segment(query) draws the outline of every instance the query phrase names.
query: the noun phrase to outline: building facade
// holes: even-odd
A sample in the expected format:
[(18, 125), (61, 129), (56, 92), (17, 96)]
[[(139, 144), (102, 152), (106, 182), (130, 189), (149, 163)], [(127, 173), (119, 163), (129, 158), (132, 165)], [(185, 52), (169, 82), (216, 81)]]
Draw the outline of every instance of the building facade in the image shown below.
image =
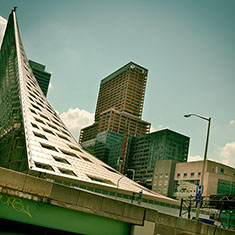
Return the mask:
[[(208, 160), (206, 160), (205, 167), (205, 171), (203, 183), (204, 188), (203, 192), (203, 196), (216, 195), (235, 195), (235, 169), (220, 163)], [(202, 173), (203, 161), (195, 161), (197, 162), (177, 163), (175, 167), (174, 182), (174, 187), (173, 198), (177, 198), (177, 199), (190, 196), (195, 196), (196, 192), (196, 186), (200, 184), (200, 180)]]
[(174, 179), (175, 169), (176, 163), (179, 161), (175, 160), (162, 160), (160, 159), (155, 161), (154, 173), (152, 179), (152, 190), (159, 193), (159, 194), (166, 195), (170, 197), (174, 196), (173, 195), (174, 185)]
[(117, 164), (118, 156), (120, 156), (124, 137), (121, 135), (110, 131), (106, 131), (104, 132), (98, 133), (96, 137), (90, 140), (85, 142), (86, 143), (82, 146), (86, 149), (86, 148), (94, 155), (101, 160), (107, 163), (112, 167), (116, 169), (117, 169)]
[(44, 95), (47, 96), (48, 89), (50, 81), (51, 75), (52, 74), (45, 71), (46, 67), (46, 66), (31, 60), (29, 60), (29, 63), (32, 69), (32, 71), (40, 87), (43, 92)]
[(118, 111), (127, 113), (133, 115), (134, 117), (141, 118), (142, 114), (143, 105), (146, 85), (148, 70), (132, 62), (131, 62), (119, 69), (102, 80), (100, 84), (100, 88), (97, 103), (95, 115), (95, 121), (99, 120), (100, 114), (109, 109), (112, 108)]
[(147, 185), (147, 186), (152, 187), (153, 181), (154, 170), (156, 166), (156, 160), (172, 160), (176, 162), (185, 162), (187, 161), (189, 145), (189, 137), (185, 136), (181, 134), (168, 129), (157, 131), (149, 134), (133, 137), (131, 138), (128, 156), (128, 168), (135, 170), (135, 181), (141, 181)]
[[(130, 62), (105, 78), (101, 81), (96, 108), (95, 117), (95, 123), (90, 126), (83, 128), (80, 133), (79, 141), (81, 145), (95, 154), (95, 156), (107, 163), (109, 162), (112, 166), (124, 173), (126, 159), (127, 155), (129, 139), (130, 136), (137, 136), (149, 133), (150, 123), (141, 119), (146, 85), (148, 70), (132, 62)], [(116, 145), (113, 141), (113, 136), (118, 136), (118, 135), (122, 136), (123, 140), (119, 138), (116, 139)], [(105, 141), (100, 142), (100, 137), (104, 135), (106, 136)], [(121, 165), (117, 166), (117, 159), (120, 158)], [(109, 143), (112, 143), (112, 148)], [(118, 152), (120, 155), (116, 156)], [(103, 133), (109, 133), (107, 135)]]
[[(200, 181), (202, 174), (203, 161), (187, 162), (178, 162), (170, 160), (157, 160), (156, 163), (154, 173), (152, 190), (163, 195), (177, 199), (186, 198), (191, 196), (195, 197), (196, 193), (196, 189), (199, 184), (200, 186)], [(218, 195), (235, 195), (235, 169), (220, 163), (208, 160), (206, 160), (205, 165), (205, 171), (203, 183), (204, 188), (203, 192), (203, 196)]]

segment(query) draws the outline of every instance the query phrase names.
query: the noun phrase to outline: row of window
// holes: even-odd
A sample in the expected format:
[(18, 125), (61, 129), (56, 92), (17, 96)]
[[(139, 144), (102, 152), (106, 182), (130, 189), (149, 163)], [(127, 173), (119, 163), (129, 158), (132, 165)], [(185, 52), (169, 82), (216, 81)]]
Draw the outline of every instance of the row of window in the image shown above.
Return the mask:
[(159, 178), (164, 178), (162, 177), (168, 178), (169, 174), (168, 173), (162, 174), (164, 173), (157, 174), (157, 173), (154, 175), (156, 179), (159, 175)]
[[(191, 172), (190, 174), (190, 178), (192, 178), (196, 176), (195, 172)], [(183, 173), (183, 178), (185, 178), (189, 177), (188, 174), (189, 173)], [(181, 177), (181, 173), (177, 173), (177, 176), (175, 177), (180, 178)], [(197, 172), (197, 177), (200, 177), (201, 176), (201, 172)]]
[[(104, 178), (99, 177), (92, 175), (86, 175), (90, 180), (94, 181), (108, 184), (115, 185), (112, 181)], [(53, 167), (51, 165), (43, 163), (37, 162), (35, 162), (35, 166), (38, 168), (47, 170), (52, 171), (54, 171)], [(77, 177), (76, 173), (73, 171), (65, 168), (57, 167), (60, 173), (65, 174), (72, 176), (76, 176)], [(70, 164), (66, 159), (64, 159), (53, 156), (54, 159), (59, 162)], [(106, 167), (105, 167), (107, 170), (112, 171), (112, 170)]]
[[(197, 176), (198, 177), (202, 176), (201, 175), (201, 172), (198, 172), (197, 174), (195, 172), (191, 172), (189, 177), (188, 173), (183, 173), (183, 178), (191, 177), (190, 178), (196, 177), (196, 174)], [(224, 174), (224, 168), (220, 168), (220, 172), (218, 173), (223, 174)], [(181, 177), (181, 173), (177, 173), (177, 176), (175, 177), (180, 178)], [(235, 171), (234, 174), (235, 176)]]

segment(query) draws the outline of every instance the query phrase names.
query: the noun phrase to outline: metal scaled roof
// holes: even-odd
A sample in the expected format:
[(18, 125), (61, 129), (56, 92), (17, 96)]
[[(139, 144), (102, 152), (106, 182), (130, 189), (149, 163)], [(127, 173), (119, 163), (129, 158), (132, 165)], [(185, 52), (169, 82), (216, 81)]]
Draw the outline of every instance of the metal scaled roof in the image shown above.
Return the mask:
[[(18, 28), (15, 10), (13, 10), (9, 17), (6, 33), (1, 50), (1, 62), (4, 62), (1, 66), (2, 71), (8, 71), (7, 73), (3, 72), (0, 79), (0, 96), (5, 99), (11, 86), (5, 80), (9, 79), (14, 82), (14, 86), (17, 86), (20, 103), (20, 112), (22, 116), (20, 124), (23, 126), (23, 132), (25, 143), (26, 162), (27, 162), (27, 173), (51, 179), (55, 179), (67, 182), (73, 182), (73, 185), (90, 185), (109, 190), (122, 190), (130, 192), (138, 192), (142, 191), (144, 195), (148, 195), (156, 198), (163, 198), (170, 201), (173, 199), (168, 198), (144, 188), (135, 182), (124, 176), (106, 164), (82, 149), (46, 98), (40, 88), (34, 76), (25, 53)], [(2, 126), (0, 130), (0, 139), (7, 135), (9, 131), (6, 123), (0, 122)], [(6, 108), (4, 105), (4, 99), (1, 107)], [(14, 122), (14, 116), (10, 116)], [(18, 127), (14, 123), (14, 128)], [(2, 115), (1, 118), (5, 120)]]

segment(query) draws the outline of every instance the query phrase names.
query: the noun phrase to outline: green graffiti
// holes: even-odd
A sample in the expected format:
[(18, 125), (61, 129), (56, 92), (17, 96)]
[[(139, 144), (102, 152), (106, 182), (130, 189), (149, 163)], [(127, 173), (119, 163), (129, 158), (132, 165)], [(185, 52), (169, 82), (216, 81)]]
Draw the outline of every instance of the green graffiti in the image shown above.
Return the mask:
[(32, 216), (29, 211), (29, 205), (25, 206), (23, 202), (20, 198), (17, 198), (13, 196), (6, 195), (0, 194), (0, 203), (4, 205), (10, 206), (11, 207), (16, 211), (18, 212), (27, 214), (29, 217), (33, 217)]

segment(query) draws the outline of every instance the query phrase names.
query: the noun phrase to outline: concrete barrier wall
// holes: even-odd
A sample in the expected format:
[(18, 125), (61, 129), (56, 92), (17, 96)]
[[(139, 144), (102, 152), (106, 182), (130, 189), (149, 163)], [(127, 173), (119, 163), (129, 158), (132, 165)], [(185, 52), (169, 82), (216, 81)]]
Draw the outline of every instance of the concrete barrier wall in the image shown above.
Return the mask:
[(131, 235), (210, 235), (234, 235), (234, 232), (229, 231), (199, 222), (166, 214), (153, 210), (128, 203), (116, 200), (77, 189), (72, 188), (61, 185), (42, 179), (37, 178), (26, 174), (13, 171), (8, 169), (0, 168), (0, 192), (12, 195), (35, 201), (39, 201), (45, 203), (83, 212), (116, 220), (131, 224), (132, 224)]
[(16, 196), (35, 201), (37, 201), (65, 208), (112, 219), (127, 223), (132, 224), (142, 225), (144, 217), (145, 212), (145, 208), (139, 206), (102, 196), (79, 189), (72, 188), (49, 181), (32, 176), (22, 173), (13, 171), (8, 169), (0, 168), (0, 192), (7, 194)]
[(152, 235), (234, 235), (235, 233), (231, 231), (226, 230), (210, 225), (193, 220), (189, 220), (184, 218), (177, 217), (165, 214), (159, 213), (153, 210), (147, 209), (146, 211), (145, 218), (143, 226), (133, 225), (132, 228), (131, 235), (141, 235), (145, 234)]

